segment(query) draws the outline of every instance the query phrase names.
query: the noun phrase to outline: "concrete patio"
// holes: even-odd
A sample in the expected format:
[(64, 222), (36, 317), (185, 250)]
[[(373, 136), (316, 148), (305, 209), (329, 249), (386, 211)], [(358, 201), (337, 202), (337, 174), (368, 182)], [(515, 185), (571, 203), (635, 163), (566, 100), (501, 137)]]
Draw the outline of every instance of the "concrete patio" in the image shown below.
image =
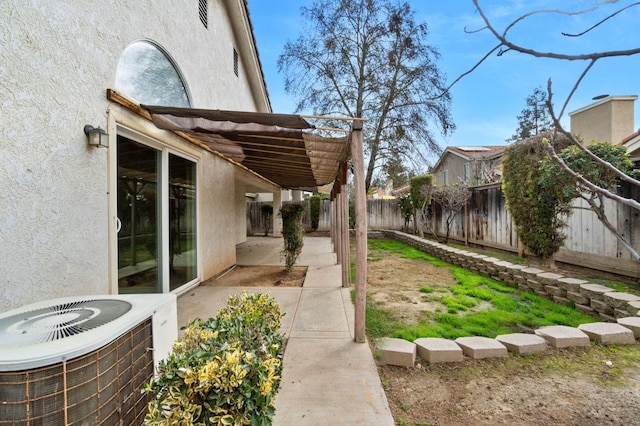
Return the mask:
[[(341, 288), (341, 272), (333, 253), (330, 239), (323, 237), (306, 237), (297, 265), (309, 266), (303, 288), (257, 287), (225, 287), (199, 286), (178, 298), (178, 321), (180, 327), (197, 317), (205, 319), (213, 316), (225, 304), (229, 294), (240, 294), (244, 291), (269, 293), (277, 300), (285, 314), (281, 328), (288, 340), (284, 358), (284, 367), (281, 387), (276, 400), (276, 413), (274, 425), (390, 425), (394, 424), (369, 345), (355, 343), (353, 334), (354, 307), (350, 298), (350, 289)], [(237, 248), (237, 265), (283, 265), (279, 257), (282, 246), (282, 238), (251, 237)]]

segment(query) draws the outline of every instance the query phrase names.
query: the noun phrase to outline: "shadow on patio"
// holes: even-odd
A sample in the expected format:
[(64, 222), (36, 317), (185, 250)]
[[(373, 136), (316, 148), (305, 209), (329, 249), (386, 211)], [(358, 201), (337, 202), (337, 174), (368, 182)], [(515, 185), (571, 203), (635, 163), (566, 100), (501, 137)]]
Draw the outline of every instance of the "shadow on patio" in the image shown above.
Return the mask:
[[(180, 327), (197, 317), (205, 319), (213, 316), (226, 302), (228, 295), (246, 292), (268, 292), (277, 300), (285, 314), (281, 327), (288, 341), (284, 357), (284, 367), (281, 388), (276, 399), (275, 425), (390, 425), (394, 424), (369, 345), (354, 342), (354, 307), (351, 301), (350, 289), (341, 287), (341, 268), (337, 265), (330, 238), (325, 237), (305, 237), (303, 250), (296, 265), (309, 266), (303, 287), (217, 287), (199, 286), (178, 298), (178, 320)], [(281, 238), (249, 237), (247, 241), (237, 246), (237, 265), (284, 265), (279, 257), (283, 242)]]

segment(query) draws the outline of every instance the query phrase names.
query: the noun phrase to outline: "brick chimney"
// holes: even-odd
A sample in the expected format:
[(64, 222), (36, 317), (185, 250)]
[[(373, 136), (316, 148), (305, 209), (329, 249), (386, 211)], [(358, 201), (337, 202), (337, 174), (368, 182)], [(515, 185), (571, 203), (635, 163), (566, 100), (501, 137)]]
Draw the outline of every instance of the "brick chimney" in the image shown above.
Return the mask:
[(587, 144), (592, 140), (599, 141), (605, 141), (618, 144), (626, 137), (634, 132), (634, 103), (638, 96), (634, 95), (626, 96), (608, 96), (594, 103), (569, 113), (570, 119), (571, 133), (578, 136)]

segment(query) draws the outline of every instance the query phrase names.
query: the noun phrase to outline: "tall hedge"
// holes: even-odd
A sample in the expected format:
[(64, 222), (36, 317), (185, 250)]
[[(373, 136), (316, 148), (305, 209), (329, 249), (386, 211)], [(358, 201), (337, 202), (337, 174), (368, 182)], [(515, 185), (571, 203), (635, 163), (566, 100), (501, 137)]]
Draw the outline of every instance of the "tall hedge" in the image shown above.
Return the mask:
[(284, 248), (282, 252), (285, 262), (285, 270), (289, 273), (295, 264), (303, 246), (303, 229), (302, 220), (304, 212), (304, 206), (300, 204), (287, 204), (282, 207), (280, 212), (283, 222), (283, 228)]
[(431, 200), (427, 199), (425, 201), (425, 193), (424, 189), (429, 186), (433, 184), (433, 174), (424, 174), (422, 175), (415, 176), (410, 179), (410, 195), (413, 206), (417, 209), (421, 208), (425, 202), (428, 204)]
[(318, 229), (319, 223), (320, 212), (321, 198), (319, 195), (314, 195), (308, 198), (310, 206), (310, 211), (311, 227), (314, 232)]
[(264, 236), (267, 236), (271, 228), (272, 217), (273, 213), (273, 205), (270, 203), (260, 203), (260, 209), (262, 216), (264, 224)]
[(413, 213), (415, 230), (422, 238), (423, 234), (423, 223), (425, 219), (426, 207), (430, 202), (430, 191), (427, 189), (433, 185), (434, 176), (431, 174), (425, 174), (412, 177), (410, 180), (410, 197), (413, 208)]
[[(544, 150), (543, 134), (514, 144), (507, 147), (502, 160), (503, 176), (503, 191), (509, 213), (516, 226), (517, 235), (532, 255), (547, 259), (551, 258), (563, 244), (566, 237), (563, 231), (570, 209), (571, 195), (566, 192), (564, 184), (549, 174), (541, 172), (548, 156)], [(555, 144), (557, 152), (568, 145), (568, 141), (564, 139)]]

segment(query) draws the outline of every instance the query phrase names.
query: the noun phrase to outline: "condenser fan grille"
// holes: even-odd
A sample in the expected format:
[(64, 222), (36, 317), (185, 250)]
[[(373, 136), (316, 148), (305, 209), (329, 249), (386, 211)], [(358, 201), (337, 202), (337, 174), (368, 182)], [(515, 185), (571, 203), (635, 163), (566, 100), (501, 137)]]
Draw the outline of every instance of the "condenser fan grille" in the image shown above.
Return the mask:
[(120, 317), (131, 310), (132, 305), (128, 301), (112, 299), (96, 299), (70, 302), (24, 312), (0, 319), (0, 346), (9, 347), (17, 347), (40, 343), (48, 342), (76, 335), (108, 323)]
[(0, 426), (29, 425), (142, 425), (151, 394), (142, 392), (144, 385), (152, 379), (154, 371), (153, 355), (149, 348), (153, 346), (152, 319), (149, 318), (97, 350), (70, 360), (39, 368), (12, 372), (0, 372)]

